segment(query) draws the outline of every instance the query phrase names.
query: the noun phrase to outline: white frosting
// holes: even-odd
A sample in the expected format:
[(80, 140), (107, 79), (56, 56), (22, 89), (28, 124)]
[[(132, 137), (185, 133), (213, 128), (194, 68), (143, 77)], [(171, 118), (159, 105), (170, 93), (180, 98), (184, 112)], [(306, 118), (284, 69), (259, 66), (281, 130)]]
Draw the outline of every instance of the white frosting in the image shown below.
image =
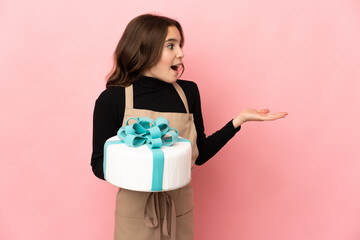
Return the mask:
[[(106, 149), (105, 170), (105, 179), (112, 184), (119, 187), (131, 190), (140, 191), (151, 191), (152, 184), (153, 164), (153, 155), (151, 150), (145, 145), (135, 148), (130, 147), (123, 143), (121, 144), (109, 144)], [(161, 149), (164, 155), (163, 191), (167, 191), (179, 188), (190, 182), (191, 178), (191, 143), (187, 141), (185, 142), (177, 142), (171, 146), (167, 147), (163, 146)], [(118, 136), (115, 136), (107, 140), (110, 141), (119, 140)]]

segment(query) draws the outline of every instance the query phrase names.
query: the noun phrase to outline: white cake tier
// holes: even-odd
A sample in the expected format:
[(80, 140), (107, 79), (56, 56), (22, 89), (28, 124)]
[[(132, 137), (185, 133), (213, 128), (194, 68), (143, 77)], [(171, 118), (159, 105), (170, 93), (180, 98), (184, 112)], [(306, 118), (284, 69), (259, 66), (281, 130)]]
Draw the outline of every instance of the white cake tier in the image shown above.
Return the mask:
[[(105, 145), (104, 154), (104, 171), (105, 179), (112, 184), (119, 187), (131, 190), (148, 192), (152, 191), (153, 163), (153, 155), (152, 151), (148, 146), (144, 145), (136, 148), (130, 147), (123, 143), (120, 143), (119, 137), (115, 136), (108, 139)], [(162, 187), (162, 191), (167, 191), (176, 189), (186, 185), (191, 179), (191, 143), (187, 140), (179, 137), (179, 141), (168, 147), (164, 146), (160, 148), (164, 155), (164, 165)]]

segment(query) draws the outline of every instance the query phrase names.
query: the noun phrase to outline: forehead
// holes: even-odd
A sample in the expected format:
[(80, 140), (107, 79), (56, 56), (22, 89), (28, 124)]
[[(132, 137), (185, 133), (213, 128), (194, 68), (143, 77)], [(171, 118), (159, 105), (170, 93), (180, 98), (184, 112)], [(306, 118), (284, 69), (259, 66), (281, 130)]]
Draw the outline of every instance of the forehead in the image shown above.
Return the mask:
[(165, 41), (176, 41), (180, 42), (181, 40), (181, 36), (179, 30), (178, 31), (177, 27), (173, 26), (169, 26), (168, 29), (167, 35)]

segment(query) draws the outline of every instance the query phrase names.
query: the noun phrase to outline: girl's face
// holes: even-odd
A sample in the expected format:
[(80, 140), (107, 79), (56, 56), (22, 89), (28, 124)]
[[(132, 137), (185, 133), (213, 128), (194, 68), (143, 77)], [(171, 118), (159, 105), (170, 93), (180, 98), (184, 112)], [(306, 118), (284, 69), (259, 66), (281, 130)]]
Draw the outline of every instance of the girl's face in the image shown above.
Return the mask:
[(182, 59), (185, 56), (180, 45), (181, 36), (179, 30), (174, 26), (169, 26), (167, 34), (165, 41), (160, 59), (154, 66), (147, 70), (143, 72), (144, 77), (145, 76), (156, 78), (165, 82), (172, 83), (176, 81), (178, 76), (181, 71)]

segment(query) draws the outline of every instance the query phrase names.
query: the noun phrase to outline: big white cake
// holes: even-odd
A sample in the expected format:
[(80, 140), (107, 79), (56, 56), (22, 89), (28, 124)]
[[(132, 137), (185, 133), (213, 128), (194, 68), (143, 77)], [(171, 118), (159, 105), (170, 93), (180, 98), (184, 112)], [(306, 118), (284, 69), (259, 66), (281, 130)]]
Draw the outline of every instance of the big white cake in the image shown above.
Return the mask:
[(106, 141), (104, 148), (104, 176), (107, 182), (119, 187), (131, 190), (149, 192), (173, 190), (184, 186), (190, 182), (191, 178), (191, 142), (184, 138), (180, 138), (170, 146), (160, 146), (162, 148), (152, 149), (145, 144), (138, 147), (132, 147), (127, 145), (117, 136), (113, 136)]

